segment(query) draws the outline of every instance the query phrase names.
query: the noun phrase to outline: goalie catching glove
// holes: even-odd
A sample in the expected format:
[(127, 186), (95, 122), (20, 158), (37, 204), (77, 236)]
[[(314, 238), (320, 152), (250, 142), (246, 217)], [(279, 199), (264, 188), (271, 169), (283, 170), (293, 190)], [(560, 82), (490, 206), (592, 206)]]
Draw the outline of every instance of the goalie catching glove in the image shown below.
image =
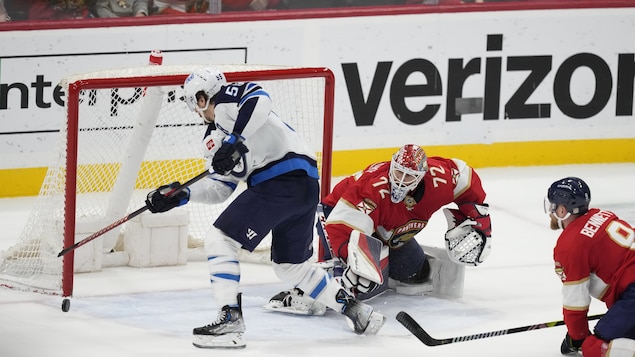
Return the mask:
[(218, 173), (225, 175), (229, 174), (238, 163), (243, 155), (249, 151), (247, 148), (236, 134), (230, 134), (223, 142), (221, 146), (215, 154), (212, 160), (212, 168)]
[(178, 182), (174, 182), (168, 185), (164, 185), (148, 193), (146, 200), (146, 205), (152, 213), (165, 212), (173, 208), (184, 205), (189, 201), (190, 193), (190, 189), (188, 188), (181, 189), (181, 184)]
[(459, 209), (442, 209), (445, 215), (448, 223), (448, 230), (445, 235), (445, 242), (447, 251), (450, 259), (456, 263), (466, 265), (476, 266), (483, 262), (489, 255), (491, 248), (491, 224), (490, 217), (488, 212), (489, 208), (487, 204), (466, 203), (459, 205)]

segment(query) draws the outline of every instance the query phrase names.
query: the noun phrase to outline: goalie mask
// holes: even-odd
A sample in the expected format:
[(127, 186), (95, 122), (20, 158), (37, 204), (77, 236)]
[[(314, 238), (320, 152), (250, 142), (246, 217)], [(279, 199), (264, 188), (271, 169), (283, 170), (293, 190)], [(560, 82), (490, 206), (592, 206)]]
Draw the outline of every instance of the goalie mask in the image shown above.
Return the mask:
[[(227, 83), (225, 76), (222, 72), (212, 68), (204, 68), (191, 73), (184, 82), (184, 99), (190, 109), (195, 112), (203, 112), (208, 108), (209, 104), (221, 90), (222, 86), (226, 85)], [(198, 98), (203, 95), (206, 100), (206, 105), (202, 108), (198, 106)]]
[(396, 203), (403, 201), (407, 194), (416, 188), (423, 178), (428, 169), (427, 161), (427, 157), (423, 149), (416, 145), (408, 144), (399, 149), (399, 151), (393, 155), (390, 166), (389, 173), (389, 179), (391, 187), (391, 202)]

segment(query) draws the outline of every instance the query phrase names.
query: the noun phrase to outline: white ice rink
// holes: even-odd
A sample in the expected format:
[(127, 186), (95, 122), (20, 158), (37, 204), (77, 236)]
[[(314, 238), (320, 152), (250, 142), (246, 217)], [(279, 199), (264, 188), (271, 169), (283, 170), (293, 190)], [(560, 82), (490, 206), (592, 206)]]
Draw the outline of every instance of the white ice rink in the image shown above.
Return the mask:
[[(74, 295), (69, 313), (60, 311), (62, 297), (20, 292), (0, 287), (0, 357), (87, 356), (93, 357), (234, 356), (363, 356), (367, 355), (418, 356), (473, 356), (558, 357), (560, 343), (566, 331), (563, 326), (435, 347), (424, 346), (394, 319), (400, 309), (409, 312), (435, 338), (446, 338), (517, 327), (561, 319), (560, 283), (552, 268), (552, 249), (558, 234), (548, 228), (548, 218), (543, 211), (543, 201), (547, 188), (553, 181), (568, 176), (579, 176), (589, 184), (592, 194), (592, 206), (611, 210), (635, 225), (635, 163), (512, 168), (491, 168), (479, 170), (491, 209), (493, 233), (493, 250), (488, 260), (477, 268), (467, 268), (463, 298), (452, 300), (429, 297), (407, 297), (387, 293), (370, 301), (376, 310), (388, 316), (387, 322), (377, 336), (359, 336), (349, 331), (342, 315), (331, 311), (321, 317), (299, 317), (266, 312), (260, 307), (274, 294), (287, 287), (273, 275), (270, 266), (242, 264), (243, 307), (247, 329), (247, 348), (240, 350), (202, 350), (191, 345), (191, 328), (209, 323), (215, 318), (217, 309), (210, 295), (207, 268), (205, 262), (190, 262), (186, 266), (142, 269), (128, 267), (106, 268), (99, 273), (76, 274)], [(3, 226), (0, 236), (0, 251), (9, 248), (17, 238), (34, 202), (33, 198), (0, 199), (0, 216)], [(442, 213), (438, 212), (417, 239), (426, 245), (442, 247), (446, 224)], [(604, 304), (594, 301), (591, 307), (592, 314), (605, 312)]]

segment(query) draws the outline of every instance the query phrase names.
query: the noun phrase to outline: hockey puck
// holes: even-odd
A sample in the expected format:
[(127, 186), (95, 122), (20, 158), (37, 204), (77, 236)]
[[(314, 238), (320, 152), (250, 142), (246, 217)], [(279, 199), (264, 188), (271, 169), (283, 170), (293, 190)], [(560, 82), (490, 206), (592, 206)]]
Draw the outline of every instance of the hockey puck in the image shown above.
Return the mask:
[(64, 298), (62, 304), (62, 311), (67, 312), (69, 311), (70, 307), (70, 300), (68, 298)]

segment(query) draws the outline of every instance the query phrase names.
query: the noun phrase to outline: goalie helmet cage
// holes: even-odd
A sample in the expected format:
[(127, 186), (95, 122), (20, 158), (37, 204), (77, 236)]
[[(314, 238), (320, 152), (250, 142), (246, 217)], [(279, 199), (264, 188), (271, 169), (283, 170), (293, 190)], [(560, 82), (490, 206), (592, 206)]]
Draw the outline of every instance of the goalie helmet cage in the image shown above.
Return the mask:
[[(182, 98), (182, 84), (189, 73), (204, 65), (174, 66), (163, 65), (108, 70), (71, 76), (60, 82), (67, 95), (67, 122), (62, 128), (53, 163), (49, 166), (35, 205), (17, 242), (0, 256), (0, 287), (72, 297), (74, 273), (80, 271), (75, 261), (92, 243), (59, 257), (57, 253), (88, 235), (144, 205), (146, 193), (160, 185), (176, 181), (184, 182), (202, 172), (209, 164), (203, 158), (202, 140), (207, 127), (198, 115), (190, 111)], [(322, 197), (330, 191), (334, 95), (334, 76), (330, 69), (248, 65), (212, 65), (225, 73), (228, 82), (257, 82), (271, 95), (275, 112), (304, 137), (315, 151), (321, 176)], [(202, 246), (205, 233), (215, 218), (239, 192), (240, 188), (225, 202), (215, 205), (191, 203), (176, 209), (189, 211), (188, 246)], [(96, 239), (103, 247), (97, 246), (103, 252), (120, 250), (126, 224)]]

